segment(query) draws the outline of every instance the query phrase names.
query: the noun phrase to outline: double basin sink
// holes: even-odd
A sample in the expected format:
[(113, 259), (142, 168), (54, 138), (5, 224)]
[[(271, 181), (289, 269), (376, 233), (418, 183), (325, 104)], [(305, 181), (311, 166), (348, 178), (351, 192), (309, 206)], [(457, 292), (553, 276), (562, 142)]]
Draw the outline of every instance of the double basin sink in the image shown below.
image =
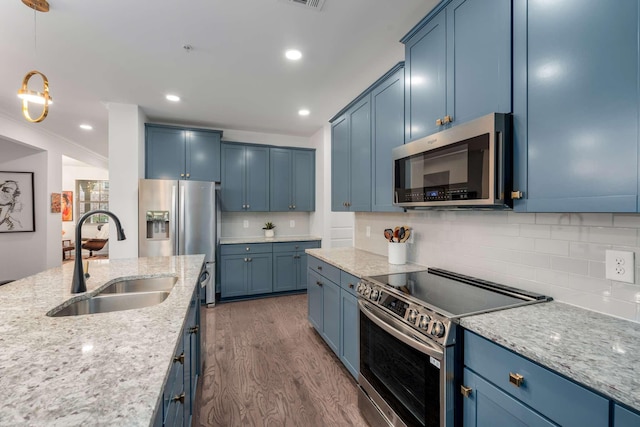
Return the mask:
[(136, 309), (159, 304), (167, 298), (177, 281), (177, 277), (171, 276), (161, 277), (124, 279), (115, 281), (89, 298), (78, 300), (60, 309), (56, 308), (46, 315), (53, 317), (73, 316)]

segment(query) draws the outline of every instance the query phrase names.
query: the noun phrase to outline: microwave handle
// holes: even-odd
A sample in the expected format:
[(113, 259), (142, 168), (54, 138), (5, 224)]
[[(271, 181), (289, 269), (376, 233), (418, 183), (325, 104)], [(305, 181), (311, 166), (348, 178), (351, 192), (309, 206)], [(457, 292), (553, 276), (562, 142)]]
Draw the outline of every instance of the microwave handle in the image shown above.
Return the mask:
[[(374, 312), (375, 308), (359, 299), (358, 303), (360, 310), (366, 317), (386, 332), (407, 345), (422, 353), (435, 358), (441, 362), (443, 359), (443, 350), (434, 345), (418, 339), (414, 336), (405, 334), (400, 330), (393, 326), (389, 325), (386, 321), (382, 319)], [(397, 325), (405, 329), (403, 325)]]

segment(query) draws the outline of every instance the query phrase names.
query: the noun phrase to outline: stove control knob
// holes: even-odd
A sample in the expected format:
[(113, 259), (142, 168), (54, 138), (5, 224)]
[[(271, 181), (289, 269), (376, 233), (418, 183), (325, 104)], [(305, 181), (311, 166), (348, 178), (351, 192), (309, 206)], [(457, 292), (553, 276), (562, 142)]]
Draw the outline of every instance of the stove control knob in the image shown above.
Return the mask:
[(431, 334), (439, 338), (445, 335), (445, 327), (443, 323), (439, 321), (435, 321), (433, 325), (432, 331)]
[(418, 317), (418, 311), (414, 309), (410, 309), (409, 312), (407, 319), (410, 323), (415, 323)]
[(362, 294), (366, 285), (362, 284), (364, 283), (359, 282), (357, 286), (356, 291), (358, 294)]
[(372, 289), (369, 296), (370, 300), (376, 301), (378, 300), (379, 292), (377, 289)]
[(419, 322), (418, 326), (420, 329), (427, 330), (428, 328), (429, 323), (430, 319), (430, 316), (426, 315), (422, 315)]
[(363, 295), (365, 298), (369, 298), (371, 293), (372, 289), (370, 286), (366, 285), (365, 286), (363, 291)]

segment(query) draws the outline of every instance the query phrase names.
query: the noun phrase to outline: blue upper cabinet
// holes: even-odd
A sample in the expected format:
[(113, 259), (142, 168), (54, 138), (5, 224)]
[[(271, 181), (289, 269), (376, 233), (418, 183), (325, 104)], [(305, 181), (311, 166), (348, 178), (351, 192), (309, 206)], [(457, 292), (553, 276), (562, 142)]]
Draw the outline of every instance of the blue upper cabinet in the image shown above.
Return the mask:
[(269, 211), (269, 147), (263, 147), (244, 144), (230, 143), (222, 143), (221, 153), (222, 161), (221, 204), (221, 209), (225, 211), (253, 211), (264, 212)]
[(332, 126), (332, 211), (400, 211), (393, 206), (391, 149), (404, 143), (404, 62), (400, 62), (376, 81), (331, 120)]
[(371, 211), (371, 96), (367, 94), (346, 110), (340, 117), (332, 119), (332, 211)]
[(444, 10), (434, 17), (416, 34), (405, 44), (405, 74), (406, 78), (405, 93), (406, 112), (405, 117), (405, 141), (410, 141), (430, 134), (438, 130), (437, 120), (442, 120), (446, 114), (446, 15)]
[(522, 191), (524, 198), (513, 203), (515, 211), (544, 212), (638, 212), (638, 128), (639, 124), (638, 39), (638, 1), (611, 2), (592, 1), (582, 4), (517, 0), (514, 4), (514, 36), (513, 45), (515, 166), (514, 190)]
[(146, 178), (155, 179), (214, 181), (219, 182), (221, 178), (220, 171), (220, 148), (222, 132), (198, 129), (180, 128), (179, 127), (145, 124), (146, 135), (145, 140)]
[(439, 6), (401, 40), (405, 45), (405, 142), (411, 141), (441, 130), (452, 122), (464, 122), (494, 112), (508, 113), (512, 111), (511, 104), (511, 0), (455, 0)]
[(402, 210), (393, 206), (392, 169), (392, 149), (404, 143), (404, 70), (403, 63), (400, 63), (389, 72), (387, 77), (378, 85), (374, 88), (371, 94), (372, 112), (372, 181), (371, 186), (372, 196), (371, 211), (400, 211)]
[(270, 211), (315, 211), (315, 152), (311, 150), (283, 148), (272, 148), (270, 150)]

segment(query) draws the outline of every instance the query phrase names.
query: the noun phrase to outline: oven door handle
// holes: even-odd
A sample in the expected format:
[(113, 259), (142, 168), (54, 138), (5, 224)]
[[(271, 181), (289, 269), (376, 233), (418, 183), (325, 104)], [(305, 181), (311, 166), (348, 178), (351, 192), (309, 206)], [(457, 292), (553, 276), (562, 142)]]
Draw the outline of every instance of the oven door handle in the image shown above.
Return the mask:
[[(376, 314), (379, 310), (363, 301), (359, 299), (358, 303), (360, 310), (364, 315), (382, 329), (400, 341), (416, 350), (435, 358), (441, 362), (443, 359), (443, 350), (435, 345), (427, 342), (414, 335), (409, 335), (403, 332), (404, 331), (411, 333), (411, 329), (398, 322), (393, 326)], [(381, 314), (386, 316), (382, 311)], [(389, 320), (394, 321), (390, 317)], [(403, 331), (399, 330), (400, 327)]]

